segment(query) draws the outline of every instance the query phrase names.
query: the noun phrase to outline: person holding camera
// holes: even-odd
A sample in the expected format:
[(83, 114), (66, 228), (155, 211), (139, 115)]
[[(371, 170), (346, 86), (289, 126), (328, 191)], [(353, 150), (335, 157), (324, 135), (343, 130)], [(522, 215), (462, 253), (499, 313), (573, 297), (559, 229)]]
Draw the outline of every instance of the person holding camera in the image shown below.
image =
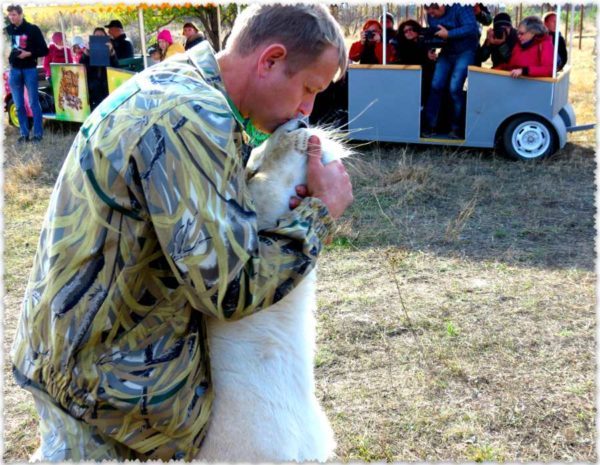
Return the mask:
[(415, 19), (409, 19), (404, 21), (399, 25), (398, 30), (396, 56), (396, 63), (408, 65), (420, 65), (422, 68), (421, 102), (426, 102), (428, 98), (436, 62), (437, 56), (435, 49), (431, 46), (423, 38), (421, 25)]
[(479, 41), (479, 31), (474, 12), (472, 6), (454, 4), (450, 6), (433, 3), (425, 6), (429, 28), (436, 28), (435, 37), (445, 40), (437, 60), (429, 97), (425, 109), (425, 121), (423, 136), (428, 137), (435, 135), (438, 130), (438, 121), (444, 94), (448, 89), (451, 98), (450, 129), (449, 138), (457, 139), (461, 137), (464, 125), (463, 115), (465, 103), (465, 96), (463, 92), (463, 87), (467, 76), (468, 66), (475, 63), (477, 49)]
[[(371, 19), (366, 21), (363, 27), (360, 40), (352, 44), (349, 53), (350, 60), (364, 64), (383, 64), (382, 26), (376, 19)], [(395, 61), (395, 54), (394, 47), (388, 44), (386, 52), (387, 63), (391, 63)]]
[(512, 25), (511, 18), (509, 14), (502, 12), (494, 16), (493, 24), (493, 28), (488, 29), (486, 39), (479, 51), (479, 59), (481, 63), (491, 58), (493, 67), (496, 68), (501, 64), (509, 62), (513, 49), (518, 41), (517, 31)]
[(20, 5), (8, 5), (7, 10), (8, 24), (5, 29), (11, 49), (9, 60), (10, 67), (9, 76), (9, 85), (13, 100), (16, 106), (20, 132), (20, 136), (17, 140), (18, 144), (29, 141), (29, 122), (25, 105), (25, 89), (26, 87), (33, 116), (33, 142), (40, 142), (43, 136), (42, 117), (42, 110), (38, 94), (38, 81), (37, 64), (38, 58), (46, 56), (48, 52), (48, 48), (41, 31), (39, 27), (28, 22), (24, 19), (23, 10)]

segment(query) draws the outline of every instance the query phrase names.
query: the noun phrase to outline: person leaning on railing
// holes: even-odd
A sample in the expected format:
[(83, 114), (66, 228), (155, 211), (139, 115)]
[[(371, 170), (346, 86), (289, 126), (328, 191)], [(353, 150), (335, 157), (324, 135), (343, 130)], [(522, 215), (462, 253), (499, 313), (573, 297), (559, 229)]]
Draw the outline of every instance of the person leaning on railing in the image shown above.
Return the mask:
[(539, 77), (548, 77), (552, 76), (553, 64), (553, 51), (552, 40), (547, 33), (547, 30), (540, 18), (536, 16), (530, 16), (523, 19), (518, 27), (517, 34), (519, 42), (513, 49), (510, 59), (508, 63), (498, 65), (494, 69), (507, 70), (511, 70), (511, 76), (515, 78), (520, 76)]

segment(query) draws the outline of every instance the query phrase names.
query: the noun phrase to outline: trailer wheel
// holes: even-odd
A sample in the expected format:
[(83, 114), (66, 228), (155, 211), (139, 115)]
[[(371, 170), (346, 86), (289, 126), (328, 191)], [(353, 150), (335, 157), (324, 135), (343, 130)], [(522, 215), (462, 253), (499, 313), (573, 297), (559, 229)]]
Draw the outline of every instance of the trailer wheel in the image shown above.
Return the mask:
[(533, 115), (523, 115), (516, 118), (509, 122), (504, 131), (502, 138), (503, 147), (505, 152), (513, 158), (520, 160), (530, 160), (541, 159), (554, 153), (558, 147), (557, 138), (553, 127), (541, 118)]
[(9, 98), (8, 103), (7, 101), (6, 107), (8, 115), (9, 124), (18, 128), (20, 127), (19, 120), (18, 122), (17, 108), (12, 98)]

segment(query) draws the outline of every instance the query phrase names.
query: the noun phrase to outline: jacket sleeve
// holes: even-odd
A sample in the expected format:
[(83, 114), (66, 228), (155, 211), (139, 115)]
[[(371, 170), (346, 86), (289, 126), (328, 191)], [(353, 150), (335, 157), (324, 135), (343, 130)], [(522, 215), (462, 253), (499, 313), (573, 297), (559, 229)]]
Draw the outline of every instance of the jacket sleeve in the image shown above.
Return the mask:
[[(235, 124), (232, 116), (210, 112), (195, 105), (179, 105), (169, 111), (144, 134), (137, 145), (135, 159), (140, 173), (145, 200), (153, 227), (172, 271), (185, 290), (185, 294), (193, 308), (221, 319), (238, 319), (251, 314), (280, 300), (314, 267), (331, 220), (325, 205), (317, 198), (305, 198), (298, 207), (279, 220), (273, 229), (258, 232), (256, 214), (245, 183), (245, 174), (234, 144), (231, 130)], [(206, 115), (198, 120), (198, 113)]]
[(568, 58), (568, 54), (565, 39), (561, 36), (563, 35), (559, 35), (559, 41), (558, 52), (560, 59), (560, 64), (559, 69), (561, 69), (567, 64)]
[(128, 40), (125, 41), (126, 45), (127, 57), (125, 58), (133, 58), (134, 56), (134, 50), (132, 42), (131, 42)]
[(511, 70), (519, 68), (522, 68), (522, 66), (516, 65), (512, 62), (514, 61), (512, 60), (507, 63), (502, 63), (498, 65), (493, 67), (494, 69), (501, 70)]
[(552, 76), (553, 62), (553, 49), (551, 40), (547, 40), (542, 42), (540, 45), (536, 46), (538, 50), (536, 62), (528, 65), (528, 71), (527, 75), (531, 77), (547, 77)]
[[(47, 77), (50, 76), (51, 72), (50, 64), (51, 60), (51, 53), (49, 53), (44, 56), (43, 61), (43, 68)], [(51, 43), (50, 48), (54, 47)]]
[(48, 55), (49, 51), (41, 30), (37, 26), (33, 25), (32, 28), (32, 34), (34, 39), (33, 41), (33, 47), (29, 50), (34, 58), (44, 57)]
[(478, 26), (472, 6), (459, 6), (460, 9), (457, 14), (458, 23), (458, 27), (448, 30), (448, 39), (457, 39), (472, 35), (478, 36), (479, 32)]
[(111, 67), (119, 68), (119, 61), (116, 55), (117, 54), (110, 54), (109, 57), (109, 62)]
[(489, 59), (491, 55), (491, 46), (485, 41), (483, 45), (478, 49), (478, 58), (482, 63)]
[(349, 53), (349, 56), (350, 60), (357, 62), (361, 60), (360, 59), (363, 49), (363, 44), (359, 41), (352, 43)]

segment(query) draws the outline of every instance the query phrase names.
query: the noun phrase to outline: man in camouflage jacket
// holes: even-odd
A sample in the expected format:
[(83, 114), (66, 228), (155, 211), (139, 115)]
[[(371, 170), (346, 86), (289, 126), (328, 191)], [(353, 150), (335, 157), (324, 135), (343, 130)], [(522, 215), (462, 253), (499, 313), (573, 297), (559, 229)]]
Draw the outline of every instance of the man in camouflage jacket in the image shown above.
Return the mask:
[(205, 330), (205, 318), (240, 319), (280, 300), (313, 268), (331, 223), (352, 201), (350, 181), (340, 162), (322, 166), (318, 141), (312, 140), (307, 186), (298, 187), (299, 197), (291, 199), (291, 211), (271, 230), (257, 232), (256, 215), (245, 183), (243, 154), (247, 133), (269, 132), (298, 114), (310, 114), (315, 95), (346, 70), (346, 52), (340, 29), (324, 7), (317, 5), (252, 5), (237, 20), (225, 51), (216, 56), (207, 42), (133, 77), (107, 98), (84, 123), (69, 152), (50, 200), (12, 352), (15, 377), (20, 385), (32, 392), (40, 416), (41, 458), (53, 461), (119, 459), (190, 459), (195, 456), (206, 433), (213, 395)]

